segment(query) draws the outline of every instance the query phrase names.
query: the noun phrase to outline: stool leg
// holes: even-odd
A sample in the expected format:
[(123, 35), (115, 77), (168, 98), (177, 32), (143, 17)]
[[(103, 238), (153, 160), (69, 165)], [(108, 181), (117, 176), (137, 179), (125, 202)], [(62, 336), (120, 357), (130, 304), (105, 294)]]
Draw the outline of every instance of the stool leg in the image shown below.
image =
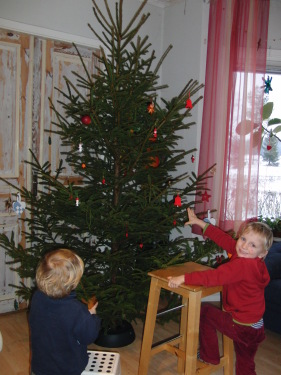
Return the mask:
[[(180, 332), (181, 337), (182, 337), (181, 341), (179, 345), (179, 349), (183, 351), (185, 354), (186, 350), (186, 338), (187, 326), (188, 306), (188, 299), (184, 297), (182, 299), (182, 305), (184, 305), (181, 310)], [(179, 374), (184, 372), (185, 364), (185, 360), (179, 357), (178, 360), (178, 366), (177, 370)]]
[(152, 344), (155, 325), (157, 312), (158, 308), (160, 293), (160, 287), (158, 284), (158, 280), (152, 277), (151, 283), (147, 310), (144, 331), (141, 350), (140, 356), (139, 365), (138, 375), (146, 375), (148, 371), (149, 363), (151, 355), (151, 348)]
[(185, 370), (184, 374), (187, 375), (196, 374), (197, 362), (197, 353), (199, 333), (200, 312), (201, 306), (201, 292), (195, 292), (197, 293), (190, 292), (189, 296), (188, 309), (187, 323), (186, 338), (186, 351)]
[(223, 336), (223, 345), (224, 355), (227, 359), (227, 362), (225, 366), (224, 367), (224, 374), (227, 375), (233, 375), (234, 358), (234, 351), (233, 340), (228, 337), (224, 335)]

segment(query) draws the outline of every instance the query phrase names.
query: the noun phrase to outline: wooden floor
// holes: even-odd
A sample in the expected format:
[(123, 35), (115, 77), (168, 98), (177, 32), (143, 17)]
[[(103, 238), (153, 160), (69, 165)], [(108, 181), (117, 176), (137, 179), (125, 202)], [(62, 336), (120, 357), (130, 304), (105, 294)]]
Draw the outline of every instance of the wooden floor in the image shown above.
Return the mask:
[[(29, 362), (30, 358), (29, 339), (29, 332), (27, 320), (26, 311), (20, 311), (12, 313), (0, 315), (0, 328), (3, 338), (3, 349), (0, 355), (0, 375), (29, 375)], [(266, 333), (267, 338), (262, 344), (259, 349), (256, 358), (256, 369), (257, 375), (281, 375), (281, 335), (268, 331)], [(97, 349), (103, 351), (112, 351), (119, 352), (121, 357), (121, 367), (122, 375), (138, 375), (138, 365), (143, 329), (143, 323), (139, 321), (133, 325), (136, 335), (136, 340), (130, 345), (126, 347), (108, 350), (108, 349), (91, 345), (88, 347), (91, 349)], [(149, 369), (148, 375), (173, 375), (177, 374), (176, 365), (176, 357), (166, 352), (163, 352), (156, 355), (151, 359)], [(173, 322), (163, 325), (157, 325), (155, 333), (155, 342), (178, 332), (176, 323)], [(222, 375), (224, 371), (220, 370), (214, 374)]]

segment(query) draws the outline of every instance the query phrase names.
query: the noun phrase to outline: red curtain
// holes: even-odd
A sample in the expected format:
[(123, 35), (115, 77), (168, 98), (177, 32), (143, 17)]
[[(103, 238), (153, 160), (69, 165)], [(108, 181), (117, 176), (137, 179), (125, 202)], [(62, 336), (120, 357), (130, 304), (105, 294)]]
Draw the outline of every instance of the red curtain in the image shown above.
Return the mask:
[(266, 69), (267, 37), (269, 13), (269, 0), (210, 0), (210, 7), (207, 58), (201, 140), (198, 173), (202, 173), (215, 164), (214, 168), (210, 172), (212, 178), (208, 179), (206, 194), (198, 197), (195, 209), (197, 213), (209, 210), (216, 210), (212, 216), (216, 219), (216, 223), (224, 230), (233, 229), (237, 231), (242, 222), (249, 218), (257, 216), (259, 157), (261, 141), (261, 131), (265, 73)]

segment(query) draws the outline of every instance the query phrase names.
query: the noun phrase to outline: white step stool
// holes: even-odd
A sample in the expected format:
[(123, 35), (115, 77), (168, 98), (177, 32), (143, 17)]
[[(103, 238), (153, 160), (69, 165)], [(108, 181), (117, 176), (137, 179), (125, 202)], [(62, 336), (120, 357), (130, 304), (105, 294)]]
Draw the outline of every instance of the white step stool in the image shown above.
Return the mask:
[(88, 363), (85, 369), (81, 375), (121, 375), (120, 354), (115, 352), (90, 351), (88, 351), (89, 359)]

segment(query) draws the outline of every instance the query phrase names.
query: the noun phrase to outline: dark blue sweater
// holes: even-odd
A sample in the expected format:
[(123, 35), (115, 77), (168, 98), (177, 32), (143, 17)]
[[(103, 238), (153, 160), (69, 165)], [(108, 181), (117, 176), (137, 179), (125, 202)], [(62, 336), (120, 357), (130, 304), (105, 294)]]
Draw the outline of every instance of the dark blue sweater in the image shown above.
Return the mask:
[(36, 291), (32, 299), (29, 320), (31, 334), (32, 370), (36, 375), (80, 375), (86, 367), (88, 360), (87, 349), (87, 345), (94, 342), (98, 335), (100, 327), (100, 319), (95, 315), (91, 315), (88, 310), (87, 306), (77, 300), (75, 291), (68, 296), (60, 299), (54, 299), (49, 297), (40, 291)]

